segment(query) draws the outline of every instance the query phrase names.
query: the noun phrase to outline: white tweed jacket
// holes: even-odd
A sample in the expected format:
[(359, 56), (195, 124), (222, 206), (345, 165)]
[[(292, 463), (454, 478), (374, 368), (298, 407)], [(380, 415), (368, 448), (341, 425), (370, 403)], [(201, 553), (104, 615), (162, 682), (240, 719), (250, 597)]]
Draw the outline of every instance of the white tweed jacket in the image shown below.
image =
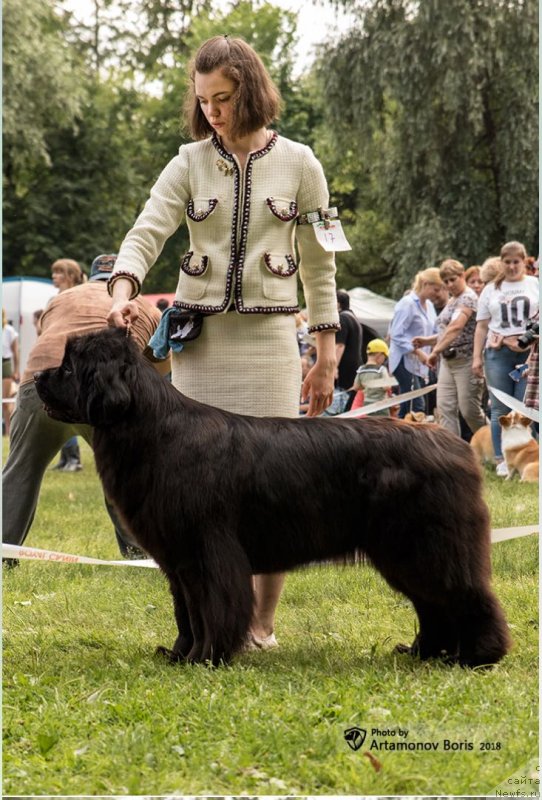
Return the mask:
[(175, 306), (207, 313), (225, 313), (233, 304), (238, 314), (298, 312), (297, 275), (301, 278), (308, 310), (310, 331), (339, 327), (336, 304), (334, 255), (320, 247), (311, 224), (297, 225), (298, 215), (328, 207), (329, 197), (323, 169), (309, 147), (274, 134), (266, 147), (250, 154), (243, 170), (236, 158), (224, 149), (216, 134), (206, 140), (182, 146), (160, 175), (142, 212), (122, 243), (110, 282), (110, 287), (119, 275), (133, 279), (135, 297), (147, 273), (159, 256), (165, 242), (177, 229), (185, 216), (190, 236), (189, 250), (180, 256), (180, 275), (176, 292)]

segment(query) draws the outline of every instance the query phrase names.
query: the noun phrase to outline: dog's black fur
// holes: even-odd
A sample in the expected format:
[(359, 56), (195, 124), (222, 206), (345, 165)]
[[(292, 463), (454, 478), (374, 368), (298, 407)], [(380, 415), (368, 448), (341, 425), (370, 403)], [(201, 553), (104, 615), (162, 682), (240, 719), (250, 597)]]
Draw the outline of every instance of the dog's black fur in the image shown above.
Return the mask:
[(109, 330), (69, 340), (62, 365), (36, 375), (37, 391), (53, 418), (93, 425), (96, 464), (106, 492), (141, 546), (155, 559), (169, 580), (179, 633), (172, 650), (161, 649), (173, 660), (227, 662), (245, 641), (253, 609), (252, 574), (288, 571), (302, 564), (363, 552), (391, 586), (411, 599), (419, 619), (419, 633), (409, 651), (423, 658), (444, 656), (463, 665), (490, 665), (500, 660), (510, 647), (507, 626), (500, 606), (490, 587), (490, 545), (488, 512), (481, 494), (481, 476), (470, 447), (457, 437), (433, 425), (418, 426), (391, 419), (255, 418), (225, 412), (186, 398), (155, 372), (121, 330)]

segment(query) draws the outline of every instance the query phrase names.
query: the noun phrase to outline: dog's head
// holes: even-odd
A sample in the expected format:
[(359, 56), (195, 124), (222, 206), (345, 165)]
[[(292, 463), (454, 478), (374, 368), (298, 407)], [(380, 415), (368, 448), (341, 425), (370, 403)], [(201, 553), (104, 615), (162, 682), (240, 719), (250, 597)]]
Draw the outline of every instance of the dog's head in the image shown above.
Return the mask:
[(34, 377), (36, 388), (49, 416), (60, 421), (71, 423), (85, 423), (95, 427), (112, 425), (119, 421), (129, 410), (132, 400), (132, 378), (135, 373), (139, 356), (138, 350), (121, 329), (106, 329), (100, 332), (68, 338), (61, 366), (37, 373)]
[(518, 429), (527, 428), (531, 425), (531, 420), (520, 413), (516, 411), (511, 411), (506, 415), (500, 416), (498, 419), (500, 425), (503, 429), (518, 428)]

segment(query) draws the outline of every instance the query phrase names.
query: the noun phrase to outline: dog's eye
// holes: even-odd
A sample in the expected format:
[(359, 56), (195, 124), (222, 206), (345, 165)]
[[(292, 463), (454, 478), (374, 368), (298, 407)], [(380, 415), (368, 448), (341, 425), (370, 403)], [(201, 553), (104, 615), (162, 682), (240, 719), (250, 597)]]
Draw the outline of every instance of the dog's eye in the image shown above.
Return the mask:
[(72, 374), (72, 370), (69, 366), (65, 365), (62, 365), (62, 369), (65, 374), (70, 375)]

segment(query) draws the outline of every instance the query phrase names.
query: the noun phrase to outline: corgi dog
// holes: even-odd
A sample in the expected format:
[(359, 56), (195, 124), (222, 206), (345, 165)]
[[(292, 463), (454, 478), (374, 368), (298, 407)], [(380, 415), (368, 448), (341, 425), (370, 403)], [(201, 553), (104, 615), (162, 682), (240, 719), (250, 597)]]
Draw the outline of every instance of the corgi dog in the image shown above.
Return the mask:
[(517, 412), (513, 411), (507, 415), (499, 417), (499, 423), (502, 429), (502, 450), (509, 472), (509, 478), (517, 471), (521, 481), (530, 482), (537, 482), (539, 478), (539, 444), (532, 436), (531, 427), (531, 420)]
[(491, 434), (491, 428), (488, 423), (477, 430), (473, 435), (470, 441), (470, 444), (478, 457), (481, 463), (487, 462), (494, 463), (494, 451)]

